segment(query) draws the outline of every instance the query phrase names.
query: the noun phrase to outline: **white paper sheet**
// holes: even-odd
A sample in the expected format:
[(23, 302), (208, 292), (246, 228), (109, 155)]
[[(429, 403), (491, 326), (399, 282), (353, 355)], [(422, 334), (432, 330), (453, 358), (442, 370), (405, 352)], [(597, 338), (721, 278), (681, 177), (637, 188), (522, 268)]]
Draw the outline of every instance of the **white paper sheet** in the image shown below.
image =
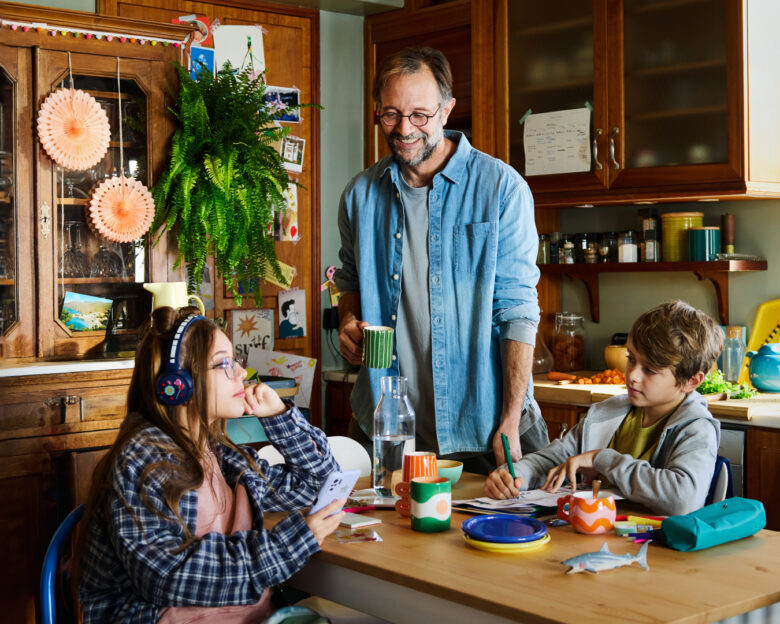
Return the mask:
[(296, 404), (300, 407), (309, 407), (317, 359), (275, 351), (264, 350), (257, 347), (249, 346), (247, 364), (260, 375), (271, 375), (281, 377), (294, 378), (298, 385), (298, 392), (294, 398)]
[[(532, 510), (535, 506), (556, 507), (558, 498), (571, 494), (571, 489), (567, 487), (559, 489), (556, 493), (550, 493), (540, 489), (521, 491), (518, 497), (511, 499), (500, 500), (484, 497), (462, 500), (453, 500), (451, 505), (467, 505), (481, 509), (497, 511), (521, 511)], [(617, 490), (601, 489), (599, 495), (601, 497), (612, 496), (616, 501), (624, 498)]]
[[(230, 61), (233, 68), (238, 70), (244, 67), (253, 67), (258, 74), (265, 70), (265, 64), (262, 31), (260, 26), (238, 25), (221, 25), (212, 29), (214, 41), (216, 67), (219, 71), (226, 61)], [(248, 45), (251, 40), (251, 59), (248, 51)]]
[(590, 125), (591, 111), (587, 108), (581, 108), (529, 115), (524, 123), (525, 175), (543, 175), (589, 171), (591, 166), (590, 135)]

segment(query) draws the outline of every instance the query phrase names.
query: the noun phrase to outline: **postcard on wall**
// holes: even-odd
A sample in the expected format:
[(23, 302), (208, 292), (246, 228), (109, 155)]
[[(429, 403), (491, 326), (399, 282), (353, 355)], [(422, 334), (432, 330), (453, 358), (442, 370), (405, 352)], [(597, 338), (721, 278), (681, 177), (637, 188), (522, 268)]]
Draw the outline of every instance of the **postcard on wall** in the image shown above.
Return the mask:
[(214, 44), (216, 55), (216, 69), (221, 69), (225, 63), (229, 61), (234, 69), (239, 70), (245, 67), (251, 67), (257, 75), (265, 70), (265, 63), (263, 41), (263, 32), (261, 26), (239, 25), (221, 25), (213, 30)]
[(306, 336), (306, 296), (305, 291), (298, 288), (286, 290), (278, 293), (279, 327), (279, 338), (301, 337)]
[(296, 88), (292, 88), (272, 86), (266, 86), (266, 90), (264, 96), (264, 100), (270, 103), (273, 109), (280, 112), (274, 119), (281, 121), (296, 123), (300, 123), (301, 120), (299, 108), (290, 109), (290, 107), (298, 107), (300, 104), (300, 90)]
[(525, 175), (545, 175), (563, 173), (589, 171), (591, 166), (590, 129), (591, 111), (587, 107), (528, 115), (524, 120)]
[(180, 16), (171, 20), (173, 24), (188, 24), (196, 27), (197, 29), (193, 35), (192, 44), (202, 47), (213, 48), (214, 44), (211, 29), (210, 18), (206, 16), (192, 14)]
[(313, 382), (317, 361), (316, 359), (275, 351), (263, 350), (257, 347), (250, 347), (247, 360), (248, 366), (254, 369), (258, 375), (268, 375), (291, 378), (295, 379), (299, 390), (294, 398), (296, 404), (300, 407), (309, 408)]
[(236, 354), (240, 356), (248, 356), (250, 347), (255, 347), (267, 350), (272, 350), (274, 346), (274, 309), (239, 309), (229, 311), (231, 339), (233, 343)]
[(215, 53), (213, 49), (201, 47), (193, 45), (190, 49), (190, 59), (189, 63), (190, 75), (193, 80), (197, 80), (199, 75), (206, 72), (214, 74)]
[(302, 172), (305, 144), (305, 139), (291, 135), (287, 135), (282, 141), (281, 150), (282, 159), (284, 167), (289, 171), (298, 172)]
[(282, 241), (296, 241), (300, 240), (300, 233), (298, 227), (298, 189), (296, 185), (290, 184), (284, 193), (286, 204), (286, 209), (277, 211), (276, 216), (279, 226), (277, 236), (277, 240)]
[(111, 299), (98, 297), (66, 291), (64, 297), (60, 315), (60, 319), (71, 331), (92, 331), (105, 330), (107, 326), (109, 315), (113, 301)]

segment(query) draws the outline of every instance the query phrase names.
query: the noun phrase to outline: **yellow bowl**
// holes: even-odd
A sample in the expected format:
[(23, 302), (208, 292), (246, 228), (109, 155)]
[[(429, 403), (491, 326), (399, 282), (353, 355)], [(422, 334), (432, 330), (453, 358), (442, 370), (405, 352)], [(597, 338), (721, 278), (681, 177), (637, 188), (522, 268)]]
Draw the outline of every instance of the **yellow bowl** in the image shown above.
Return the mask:
[(604, 356), (607, 368), (612, 369), (617, 369), (623, 373), (626, 371), (627, 355), (627, 350), (625, 345), (609, 345), (605, 347)]
[(455, 460), (448, 460), (438, 459), (437, 464), (438, 476), (446, 478), (454, 485), (460, 478), (463, 468), (463, 463)]

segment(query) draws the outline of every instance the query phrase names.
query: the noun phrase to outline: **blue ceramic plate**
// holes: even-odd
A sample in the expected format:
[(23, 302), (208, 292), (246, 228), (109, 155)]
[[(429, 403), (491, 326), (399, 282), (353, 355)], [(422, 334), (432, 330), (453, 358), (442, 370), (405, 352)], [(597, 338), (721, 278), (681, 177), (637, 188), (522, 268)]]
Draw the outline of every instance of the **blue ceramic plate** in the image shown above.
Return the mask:
[(535, 519), (502, 514), (495, 514), (472, 517), (462, 523), (462, 529), (467, 536), (473, 540), (496, 543), (518, 543), (534, 541), (543, 538), (547, 533), (547, 526)]

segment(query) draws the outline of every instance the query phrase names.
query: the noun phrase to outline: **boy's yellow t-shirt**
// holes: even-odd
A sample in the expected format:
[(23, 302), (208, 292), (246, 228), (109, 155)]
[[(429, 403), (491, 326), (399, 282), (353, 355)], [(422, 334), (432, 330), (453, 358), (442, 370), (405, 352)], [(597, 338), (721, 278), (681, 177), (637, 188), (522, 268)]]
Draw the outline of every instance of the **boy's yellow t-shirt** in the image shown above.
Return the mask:
[(637, 459), (649, 461), (657, 446), (660, 436), (671, 413), (666, 415), (653, 424), (647, 427), (643, 427), (644, 411), (643, 407), (632, 407), (615, 432), (608, 446), (622, 454), (628, 454)]

